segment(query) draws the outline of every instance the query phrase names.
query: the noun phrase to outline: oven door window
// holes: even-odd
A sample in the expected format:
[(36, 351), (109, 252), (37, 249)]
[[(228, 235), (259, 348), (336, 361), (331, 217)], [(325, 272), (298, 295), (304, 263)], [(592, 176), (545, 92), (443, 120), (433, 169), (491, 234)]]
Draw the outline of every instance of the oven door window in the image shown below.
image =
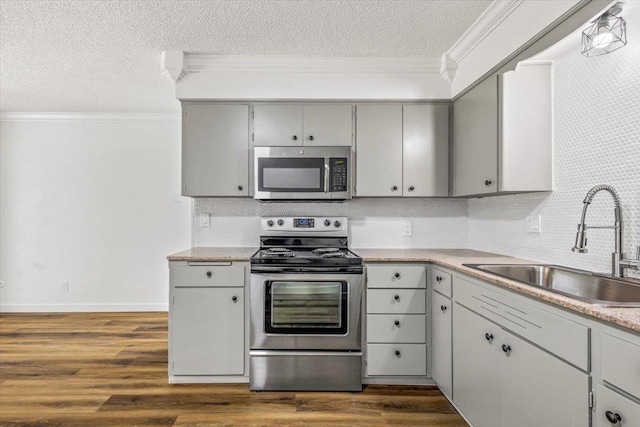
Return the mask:
[(324, 192), (325, 172), (325, 158), (258, 158), (258, 190), (269, 192)]
[(265, 328), (267, 333), (290, 334), (296, 334), (343, 335), (347, 333), (347, 311), (348, 287), (347, 282), (337, 281), (271, 281), (266, 283), (265, 314)]

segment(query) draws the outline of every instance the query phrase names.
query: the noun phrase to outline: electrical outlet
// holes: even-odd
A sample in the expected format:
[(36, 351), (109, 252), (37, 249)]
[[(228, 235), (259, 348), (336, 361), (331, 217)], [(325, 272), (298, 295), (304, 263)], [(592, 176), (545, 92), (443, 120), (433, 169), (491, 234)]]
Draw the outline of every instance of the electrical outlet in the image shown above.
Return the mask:
[(208, 227), (209, 227), (210, 223), (210, 214), (208, 213), (203, 213), (205, 214), (200, 214), (198, 218), (199, 222), (199, 227), (203, 228)]
[(0, 281), (0, 288), (3, 288), (5, 285), (5, 281), (1, 280)]
[(69, 283), (70, 282), (66, 281), (62, 283), (62, 291), (67, 292), (69, 291)]
[(405, 221), (403, 224), (403, 236), (406, 237), (412, 236), (412, 222), (410, 221)]
[(542, 232), (541, 227), (541, 215), (535, 215), (533, 216), (529, 216), (526, 218), (527, 224), (527, 232), (530, 233), (534, 233), (539, 234)]

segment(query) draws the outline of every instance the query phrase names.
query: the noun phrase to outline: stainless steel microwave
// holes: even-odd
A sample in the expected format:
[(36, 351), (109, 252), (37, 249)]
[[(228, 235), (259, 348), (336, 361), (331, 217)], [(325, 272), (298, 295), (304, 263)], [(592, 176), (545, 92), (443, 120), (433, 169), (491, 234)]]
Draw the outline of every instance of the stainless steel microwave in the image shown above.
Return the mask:
[(337, 201), (351, 199), (351, 147), (346, 146), (332, 147), (254, 147), (254, 198), (261, 200), (320, 200)]

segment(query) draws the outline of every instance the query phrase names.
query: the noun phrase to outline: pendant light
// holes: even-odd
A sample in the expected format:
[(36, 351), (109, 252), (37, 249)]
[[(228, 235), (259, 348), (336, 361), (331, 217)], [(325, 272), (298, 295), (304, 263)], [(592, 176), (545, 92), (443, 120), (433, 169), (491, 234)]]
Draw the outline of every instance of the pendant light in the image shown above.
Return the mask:
[(626, 45), (627, 41), (626, 36), (626, 21), (621, 17), (617, 16), (622, 10), (622, 3), (618, 2), (608, 10), (592, 22), (582, 33), (582, 54), (588, 57), (592, 56), (596, 56), (612, 52)]

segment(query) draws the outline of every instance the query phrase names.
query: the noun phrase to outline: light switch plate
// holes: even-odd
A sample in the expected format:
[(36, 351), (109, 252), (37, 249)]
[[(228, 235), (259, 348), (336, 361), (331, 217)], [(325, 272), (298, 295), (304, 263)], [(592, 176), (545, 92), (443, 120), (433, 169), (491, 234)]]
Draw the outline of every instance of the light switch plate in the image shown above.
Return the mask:
[(541, 227), (541, 215), (535, 215), (533, 216), (529, 216), (526, 218), (527, 224), (527, 232), (530, 233), (534, 233), (539, 234), (542, 232)]
[(405, 221), (403, 225), (403, 236), (406, 237), (412, 236), (412, 222), (410, 221)]

